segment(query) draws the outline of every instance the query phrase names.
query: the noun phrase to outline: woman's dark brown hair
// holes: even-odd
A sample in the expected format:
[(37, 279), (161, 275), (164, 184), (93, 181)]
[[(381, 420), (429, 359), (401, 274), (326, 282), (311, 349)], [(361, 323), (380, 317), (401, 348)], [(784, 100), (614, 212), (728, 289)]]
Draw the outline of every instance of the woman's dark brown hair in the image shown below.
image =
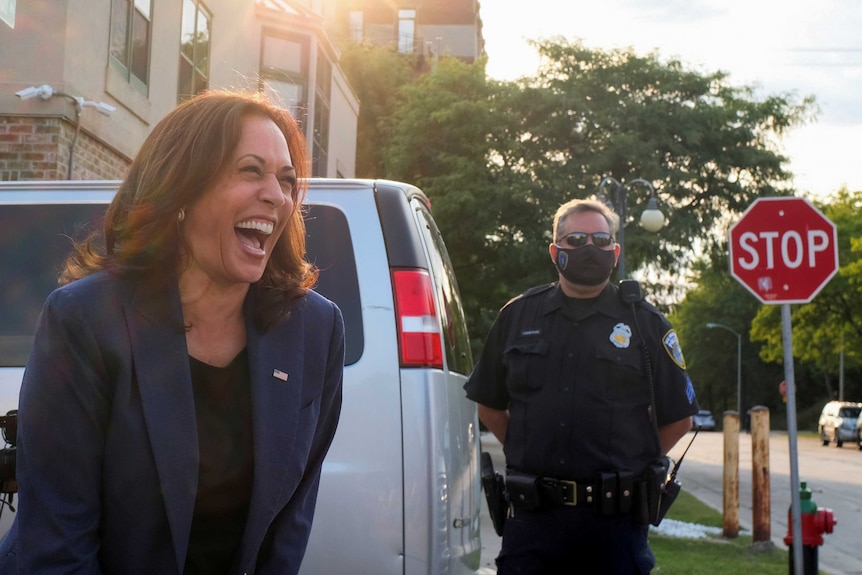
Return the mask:
[(121, 277), (134, 279), (155, 294), (176, 279), (183, 247), (178, 222), (178, 211), (198, 199), (226, 167), (240, 140), (244, 119), (253, 114), (271, 119), (283, 132), (296, 171), (298, 183), (293, 192), (294, 209), (257, 286), (254, 313), (259, 326), (264, 329), (287, 314), (292, 301), (304, 295), (315, 283), (318, 273), (305, 259), (305, 229), (302, 211), (307, 185), (309, 166), (306, 142), (295, 120), (288, 111), (274, 104), (261, 93), (247, 93), (224, 91), (207, 91), (183, 102), (159, 122), (144, 142), (106, 213), (103, 233), (104, 249), (96, 248), (101, 242), (90, 239), (77, 245), (74, 253), (68, 259), (59, 283), (67, 283), (101, 270), (107, 270)]

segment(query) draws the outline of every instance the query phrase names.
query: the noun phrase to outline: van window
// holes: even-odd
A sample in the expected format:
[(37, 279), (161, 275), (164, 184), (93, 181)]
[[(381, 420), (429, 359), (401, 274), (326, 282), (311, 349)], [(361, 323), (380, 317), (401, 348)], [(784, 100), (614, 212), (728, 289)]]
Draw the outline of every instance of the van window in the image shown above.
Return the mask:
[(106, 206), (102, 204), (43, 204), (39, 205), (0, 205), (0, 228), (4, 238), (0, 245), (0, 342), (0, 367), (21, 367), (25, 365), (32, 345), (36, 323), (45, 299), (58, 285), (58, 279), (64, 261), (72, 246), (73, 240), (81, 239), (100, 225)]
[(342, 312), (345, 325), (345, 365), (350, 365), (358, 361), (362, 354), (364, 346), (363, 326), (355, 255), (347, 220), (342, 211), (334, 206), (309, 205), (306, 219), (307, 243), (307, 259), (321, 270), (315, 291), (337, 304)]
[[(62, 265), (75, 240), (84, 239), (92, 230), (101, 228), (106, 204), (42, 204), (38, 205), (0, 205), (0, 227), (4, 238), (0, 246), (0, 367), (24, 367), (33, 342), (35, 327), (45, 299), (57, 287)], [(327, 206), (310, 206), (306, 222), (308, 234), (307, 243), (308, 258), (322, 270), (315, 290), (339, 305), (344, 315), (346, 335), (345, 366), (357, 362), (363, 351), (363, 328), (354, 253), (346, 217), (339, 209)]]
[(442, 324), (443, 342), (448, 368), (456, 373), (469, 374), (472, 369), (472, 355), (464, 312), (453, 267), (440, 232), (431, 214), (423, 204), (416, 202), (416, 210), (420, 218), (420, 228), (430, 256), (430, 267), (436, 286)]
[(846, 418), (851, 418), (855, 419), (859, 417), (860, 413), (860, 407), (842, 407), (838, 416)]

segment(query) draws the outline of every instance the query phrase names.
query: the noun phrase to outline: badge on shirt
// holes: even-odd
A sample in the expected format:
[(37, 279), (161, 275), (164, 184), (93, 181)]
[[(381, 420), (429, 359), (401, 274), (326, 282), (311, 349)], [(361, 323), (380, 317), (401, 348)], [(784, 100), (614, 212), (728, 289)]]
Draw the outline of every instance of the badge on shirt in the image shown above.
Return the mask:
[(632, 332), (631, 327), (624, 323), (619, 323), (614, 326), (609, 339), (617, 348), (629, 348)]
[(680, 368), (684, 370), (686, 369), (685, 362), (679, 342), (678, 337), (674, 329), (672, 329), (666, 333), (662, 340), (665, 350), (671, 358)]

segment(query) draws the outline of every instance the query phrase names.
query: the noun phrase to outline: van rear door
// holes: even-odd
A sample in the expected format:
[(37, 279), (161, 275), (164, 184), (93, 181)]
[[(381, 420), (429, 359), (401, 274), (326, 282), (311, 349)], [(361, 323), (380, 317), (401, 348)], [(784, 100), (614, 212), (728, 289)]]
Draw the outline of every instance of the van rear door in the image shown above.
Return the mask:
[(320, 490), (308, 549), (300, 572), (309, 575), (333, 573), (404, 574), (404, 489), (403, 476), (401, 398), (392, 291), (381, 225), (371, 186), (334, 180), (326, 182), (312, 182), (307, 199), (309, 210), (306, 220), (309, 260), (320, 268), (320, 279), (316, 290), (339, 305), (345, 318), (346, 342), (342, 414), (332, 446), (324, 462)]

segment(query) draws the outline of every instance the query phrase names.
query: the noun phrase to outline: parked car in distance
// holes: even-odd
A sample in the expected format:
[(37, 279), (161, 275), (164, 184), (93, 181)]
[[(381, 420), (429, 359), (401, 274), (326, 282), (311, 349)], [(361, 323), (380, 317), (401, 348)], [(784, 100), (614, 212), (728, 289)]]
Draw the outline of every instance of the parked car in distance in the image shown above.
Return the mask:
[[(321, 269), (316, 291), (338, 304), (344, 316), (346, 337), (342, 413), (336, 435), (323, 467), (318, 501), (308, 548), (300, 573), (306, 575), (349, 573), (359, 575), (470, 575), (481, 566), (480, 515), (479, 428), (475, 404), (467, 399), (462, 387), (472, 367), (470, 344), (454, 271), (425, 194), (412, 185), (382, 180), (310, 179), (306, 219), (308, 259)], [(56, 285), (62, 263), (71, 247), (71, 240), (98, 226), (119, 182), (100, 181), (0, 182), (0, 352), (0, 416), (18, 407), (18, 394), (37, 319), (46, 296)], [(14, 513), (8, 508), (0, 519), (0, 538), (9, 529)], [(14, 475), (14, 456), (0, 459), (9, 464)]]
[(716, 426), (714, 417), (710, 410), (700, 409), (693, 417), (693, 427), (695, 430), (706, 431), (714, 431)]
[(833, 441), (837, 447), (842, 447), (844, 442), (859, 442), (857, 425), (862, 407), (862, 403), (838, 401), (830, 401), (823, 408), (818, 423), (819, 436), (824, 446), (828, 446)]

